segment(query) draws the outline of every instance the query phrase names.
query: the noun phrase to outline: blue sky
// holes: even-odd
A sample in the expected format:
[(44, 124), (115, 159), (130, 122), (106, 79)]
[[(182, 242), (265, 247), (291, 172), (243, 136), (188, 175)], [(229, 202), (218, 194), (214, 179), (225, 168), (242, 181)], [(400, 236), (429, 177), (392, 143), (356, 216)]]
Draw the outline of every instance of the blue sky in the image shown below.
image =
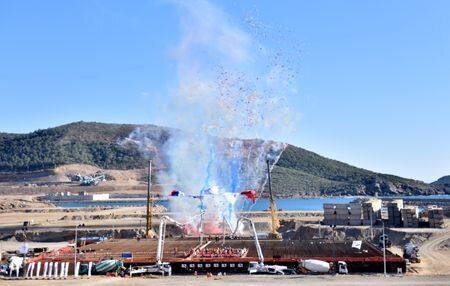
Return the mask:
[[(445, 1), (212, 1), (211, 5), (222, 11), (229, 21), (239, 28), (248, 14), (255, 15), (274, 30), (285, 30), (285, 36), (272, 43), (270, 37), (263, 43), (269, 47), (295, 43), (302, 53), (295, 63), (298, 75), (294, 82), (299, 92), (287, 96), (291, 111), (296, 115), (295, 131), (285, 137), (277, 135), (276, 140), (285, 140), (323, 155), (371, 170), (429, 181), (450, 173), (450, 2)], [(179, 45), (183, 29), (180, 25), (180, 12), (175, 1), (10, 1), (0, 0), (0, 132), (26, 132), (80, 120), (123, 123), (150, 123), (173, 125), (166, 106), (179, 69), (173, 57), (173, 48)]]

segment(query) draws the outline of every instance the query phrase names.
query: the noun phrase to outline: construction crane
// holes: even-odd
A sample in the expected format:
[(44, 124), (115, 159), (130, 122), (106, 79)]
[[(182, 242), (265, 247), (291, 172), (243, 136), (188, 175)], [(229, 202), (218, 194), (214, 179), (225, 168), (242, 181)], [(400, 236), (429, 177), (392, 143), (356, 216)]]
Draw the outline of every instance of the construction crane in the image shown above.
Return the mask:
[(277, 239), (281, 238), (281, 236), (277, 231), (280, 225), (279, 224), (279, 219), (278, 221), (276, 206), (272, 191), (271, 184), (270, 164), (268, 158), (266, 161), (267, 164), (268, 180), (269, 195), (270, 203), (271, 224), (271, 233), (269, 233), (269, 238), (273, 239)]
[(137, 274), (157, 273), (158, 274), (166, 275), (166, 274), (170, 276), (172, 272), (171, 266), (168, 262), (163, 262), (163, 256), (167, 221), (173, 222), (173, 223), (183, 229), (185, 225), (176, 221), (168, 216), (162, 216), (160, 219), (158, 241), (156, 257), (156, 265), (143, 266), (136, 269), (132, 269), (130, 272), (130, 276)]
[(254, 237), (255, 245), (258, 257), (258, 262), (249, 262), (249, 266), (248, 270), (249, 274), (277, 274), (281, 275), (293, 273), (293, 270), (288, 268), (287, 266), (273, 265), (264, 265), (264, 258), (262, 250), (259, 241), (255, 226), (252, 220), (244, 217), (240, 217), (237, 222), (236, 227), (233, 233), (233, 237), (239, 229), (239, 223), (244, 221), (249, 224)]

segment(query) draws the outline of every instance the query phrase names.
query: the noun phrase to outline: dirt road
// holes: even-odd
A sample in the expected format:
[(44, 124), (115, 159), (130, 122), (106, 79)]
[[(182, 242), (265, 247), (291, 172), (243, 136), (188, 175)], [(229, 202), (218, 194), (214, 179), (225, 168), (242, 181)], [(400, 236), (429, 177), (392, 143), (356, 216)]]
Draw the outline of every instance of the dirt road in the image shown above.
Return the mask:
[(445, 245), (448, 245), (450, 241), (450, 229), (447, 228), (445, 231), (433, 234), (420, 248), (420, 252), (422, 260), (421, 264), (413, 264), (413, 269), (417, 270), (419, 275), (450, 275), (450, 249)]

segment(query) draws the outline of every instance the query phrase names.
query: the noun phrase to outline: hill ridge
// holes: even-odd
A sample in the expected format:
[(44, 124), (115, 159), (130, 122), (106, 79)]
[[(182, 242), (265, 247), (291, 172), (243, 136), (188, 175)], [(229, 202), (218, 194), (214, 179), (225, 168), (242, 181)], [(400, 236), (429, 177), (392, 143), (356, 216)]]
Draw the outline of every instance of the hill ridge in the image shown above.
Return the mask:
[[(0, 133), (0, 172), (23, 172), (48, 169), (53, 169), (59, 166), (69, 164), (85, 164), (97, 166), (104, 169), (137, 169), (146, 167), (146, 160), (135, 144), (118, 144), (126, 138), (138, 127), (142, 128), (149, 132), (155, 132), (159, 147), (170, 137), (170, 132), (176, 129), (147, 124), (120, 124), (80, 121), (40, 130), (25, 134), (7, 133)], [(430, 184), (415, 180), (387, 174), (382, 174), (360, 168), (332, 159), (326, 158), (318, 154), (289, 144), (279, 160), (273, 171), (274, 190), (278, 196), (319, 195), (403, 195), (437, 194), (450, 193), (450, 185), (436, 183)]]

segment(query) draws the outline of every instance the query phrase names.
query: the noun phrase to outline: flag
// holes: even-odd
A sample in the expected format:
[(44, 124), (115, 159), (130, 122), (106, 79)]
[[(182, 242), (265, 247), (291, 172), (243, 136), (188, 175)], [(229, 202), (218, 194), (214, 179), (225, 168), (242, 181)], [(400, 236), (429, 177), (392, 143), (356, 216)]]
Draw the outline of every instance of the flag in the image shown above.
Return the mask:
[(247, 190), (240, 193), (240, 194), (245, 196), (246, 197), (254, 203), (256, 202), (256, 191), (254, 190)]
[(171, 190), (173, 191), (168, 195), (172, 197), (184, 196), (184, 193), (180, 191), (175, 190)]
[(352, 242), (352, 248), (354, 248), (361, 249), (362, 243), (362, 241), (360, 240), (356, 240)]

